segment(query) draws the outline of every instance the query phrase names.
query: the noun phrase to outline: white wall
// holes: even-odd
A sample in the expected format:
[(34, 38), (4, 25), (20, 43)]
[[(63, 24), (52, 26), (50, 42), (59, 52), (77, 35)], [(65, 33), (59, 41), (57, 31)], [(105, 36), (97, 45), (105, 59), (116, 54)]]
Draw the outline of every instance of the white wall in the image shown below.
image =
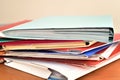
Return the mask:
[(114, 24), (115, 28), (115, 32), (120, 32), (120, 0), (0, 0), (0, 24), (3, 23), (9, 23), (14, 22), (25, 19), (33, 19), (40, 18), (46, 16), (64, 15), (112, 15), (113, 17)]

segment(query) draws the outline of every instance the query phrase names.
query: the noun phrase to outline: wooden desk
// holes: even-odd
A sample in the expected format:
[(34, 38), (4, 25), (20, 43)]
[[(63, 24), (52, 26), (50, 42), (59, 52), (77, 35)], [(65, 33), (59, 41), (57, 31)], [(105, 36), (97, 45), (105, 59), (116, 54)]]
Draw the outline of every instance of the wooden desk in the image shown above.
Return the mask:
[[(118, 60), (108, 65), (93, 72), (91, 72), (91, 73), (84, 76), (76, 80), (120, 80), (120, 60)], [(27, 73), (25, 73), (21, 71), (8, 67), (3, 64), (0, 64), (0, 80), (44, 80), (44, 79), (31, 75)]]

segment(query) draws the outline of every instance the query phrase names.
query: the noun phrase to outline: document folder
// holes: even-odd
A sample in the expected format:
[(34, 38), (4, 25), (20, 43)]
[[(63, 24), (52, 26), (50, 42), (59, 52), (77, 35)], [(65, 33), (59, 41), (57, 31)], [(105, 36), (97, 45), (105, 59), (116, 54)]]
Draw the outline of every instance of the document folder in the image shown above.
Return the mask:
[(27, 39), (39, 39), (56, 40), (93, 40), (103, 42), (108, 42), (113, 40), (113, 35), (114, 35), (112, 19), (110, 16), (51, 16), (53, 17), (48, 17), (35, 20), (26, 23), (21, 25), (16, 26), (12, 28), (10, 28), (6, 30), (2, 31), (1, 36), (7, 37), (10, 38)]

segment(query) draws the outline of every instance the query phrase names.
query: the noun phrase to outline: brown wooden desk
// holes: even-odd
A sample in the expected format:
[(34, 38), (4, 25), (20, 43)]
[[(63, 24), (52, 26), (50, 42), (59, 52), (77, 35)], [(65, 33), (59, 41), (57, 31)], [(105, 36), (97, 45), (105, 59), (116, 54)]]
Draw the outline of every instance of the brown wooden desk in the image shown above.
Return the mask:
[[(82, 77), (76, 80), (120, 80), (120, 60), (118, 60), (108, 65), (93, 72)], [(44, 80), (44, 79), (31, 75), (27, 73), (25, 73), (21, 71), (8, 67), (3, 64), (0, 64), (0, 80)]]

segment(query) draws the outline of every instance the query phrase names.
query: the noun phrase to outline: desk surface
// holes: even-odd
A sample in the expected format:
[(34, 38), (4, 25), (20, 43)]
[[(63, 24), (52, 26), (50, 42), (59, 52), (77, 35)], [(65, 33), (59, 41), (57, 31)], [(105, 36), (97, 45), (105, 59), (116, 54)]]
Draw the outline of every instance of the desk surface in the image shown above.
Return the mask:
[[(120, 80), (120, 60), (118, 60), (108, 65), (93, 72), (91, 72), (91, 73), (84, 76), (76, 80)], [(21, 71), (8, 67), (3, 64), (0, 64), (0, 80), (44, 80), (44, 79), (31, 75), (27, 73), (25, 73)]]

